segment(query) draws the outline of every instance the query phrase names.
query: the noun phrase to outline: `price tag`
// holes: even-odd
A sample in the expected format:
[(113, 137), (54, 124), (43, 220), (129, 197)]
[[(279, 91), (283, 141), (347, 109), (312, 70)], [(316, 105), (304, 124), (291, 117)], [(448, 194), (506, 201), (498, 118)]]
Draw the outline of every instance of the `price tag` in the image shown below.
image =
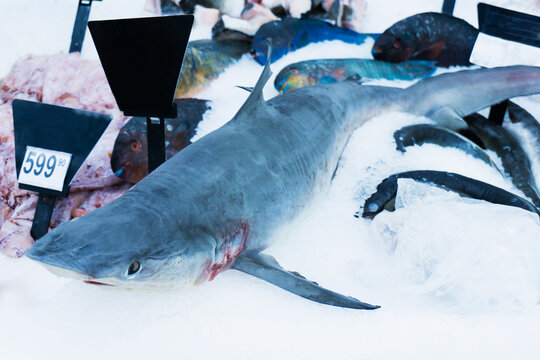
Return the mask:
[(30, 146), (27, 146), (25, 156), (20, 171), (18, 181), (24, 184), (58, 191), (62, 191), (64, 182), (71, 159), (72, 154), (44, 149)]

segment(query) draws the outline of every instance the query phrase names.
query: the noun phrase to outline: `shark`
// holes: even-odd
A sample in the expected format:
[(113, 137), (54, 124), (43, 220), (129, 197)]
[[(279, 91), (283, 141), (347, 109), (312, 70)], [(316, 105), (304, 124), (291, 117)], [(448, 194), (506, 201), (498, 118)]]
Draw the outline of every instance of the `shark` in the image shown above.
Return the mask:
[(540, 68), (523, 66), (458, 71), (425, 79), (405, 89), (363, 85), (355, 80), (301, 88), (265, 101), (261, 91), (272, 74), (268, 62), (245, 103), (229, 122), (179, 152), (116, 200), (80, 218), (60, 225), (38, 240), (25, 256), (42, 263), (55, 273), (92, 283), (136, 288), (190, 287), (212, 280), (223, 271), (234, 269), (247, 273), (307, 299), (324, 304), (347, 308), (372, 310), (380, 307), (325, 288), (295, 272), (282, 268), (276, 259), (263, 252), (271, 243), (277, 230), (289, 223), (328, 190), (340, 157), (352, 133), (368, 121), (388, 112), (403, 112), (431, 117), (442, 126), (456, 130), (466, 125), (462, 117), (508, 98), (540, 93)]

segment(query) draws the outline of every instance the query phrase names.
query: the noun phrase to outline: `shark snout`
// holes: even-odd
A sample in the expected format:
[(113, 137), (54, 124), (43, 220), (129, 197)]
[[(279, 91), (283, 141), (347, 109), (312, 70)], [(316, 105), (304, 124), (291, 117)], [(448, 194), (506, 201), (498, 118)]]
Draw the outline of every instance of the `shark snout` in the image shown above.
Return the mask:
[(43, 237), (37, 240), (35, 244), (26, 252), (26, 256), (31, 259), (39, 262), (45, 265), (50, 269), (51, 267), (64, 269), (70, 272), (76, 273), (89, 278), (98, 278), (100, 275), (98, 269), (92, 261), (85, 261), (88, 257), (90, 250), (88, 245), (84, 244), (74, 247), (69, 246), (69, 242), (65, 241), (63, 233), (56, 233), (53, 231)]

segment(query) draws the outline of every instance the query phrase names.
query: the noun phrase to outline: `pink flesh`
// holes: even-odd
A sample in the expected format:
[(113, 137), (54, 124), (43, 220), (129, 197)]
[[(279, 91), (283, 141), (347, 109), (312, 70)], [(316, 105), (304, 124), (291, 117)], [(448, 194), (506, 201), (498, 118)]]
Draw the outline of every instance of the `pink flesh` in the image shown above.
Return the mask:
[(231, 235), (227, 236), (224, 236), (224, 241), (221, 246), (219, 252), (215, 255), (221, 257), (208, 264), (203, 275), (203, 278), (209, 281), (213, 280), (219, 273), (229, 268), (237, 257), (246, 247), (247, 237), (248, 237), (250, 228), (248, 224), (243, 223), (238, 230)]
[(25, 99), (113, 115), (113, 120), (80, 169), (72, 182), (70, 196), (65, 199), (59, 199), (56, 203), (51, 222), (52, 227), (100, 207), (112, 201), (127, 191), (130, 185), (121, 183), (121, 179), (115, 176), (110, 168), (110, 156), (117, 134), (128, 119), (123, 116), (117, 106), (100, 63), (82, 59), (79, 54), (58, 54), (43, 56), (26, 56), (15, 63), (0, 87), (0, 141), (0, 218), (0, 251), (9, 256), (20, 257), (35, 242), (30, 235), (30, 229), (36, 205), (37, 194), (18, 189), (15, 162), (13, 126), (11, 103), (14, 98)]

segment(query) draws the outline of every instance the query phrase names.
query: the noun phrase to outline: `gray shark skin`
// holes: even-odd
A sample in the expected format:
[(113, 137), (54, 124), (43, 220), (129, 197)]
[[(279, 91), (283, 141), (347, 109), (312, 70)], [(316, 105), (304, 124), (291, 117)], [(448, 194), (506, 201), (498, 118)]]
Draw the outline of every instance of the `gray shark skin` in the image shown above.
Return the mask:
[(249, 98), (230, 122), (181, 151), (115, 201), (77, 220), (62, 224), (40, 239), (27, 253), (29, 258), (42, 262), (56, 271), (88, 281), (131, 287), (168, 286), (188, 286), (210, 280), (227, 268), (235, 268), (258, 277), (306, 298), (331, 305), (362, 309), (373, 309), (378, 307), (327, 290), (295, 273), (283, 270), (274, 259), (259, 253), (270, 245), (269, 240), (276, 230), (296, 217), (304, 208), (327, 190), (341, 154), (352, 132), (370, 119), (388, 111), (403, 111), (415, 114), (433, 116), (436, 121), (456, 127), (463, 125), (461, 117), (509, 97), (540, 93), (540, 68), (530, 67), (493, 68), (452, 73), (424, 80), (407, 89), (402, 89), (361, 85), (354, 81), (308, 87), (292, 91), (265, 102), (261, 90), (271, 74), (268, 64)]

